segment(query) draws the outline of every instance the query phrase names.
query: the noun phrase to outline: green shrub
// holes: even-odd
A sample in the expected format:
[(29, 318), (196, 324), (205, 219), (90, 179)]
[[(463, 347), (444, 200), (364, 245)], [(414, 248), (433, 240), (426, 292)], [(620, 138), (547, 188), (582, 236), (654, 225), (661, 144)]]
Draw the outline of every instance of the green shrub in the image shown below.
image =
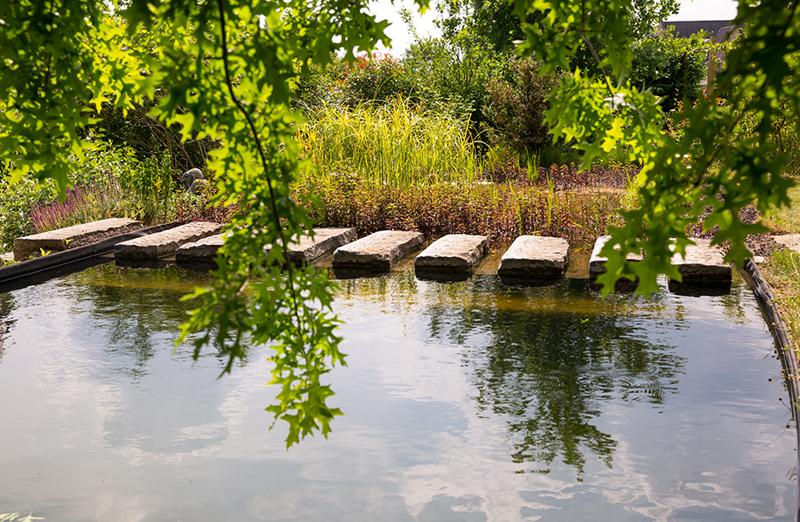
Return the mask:
[(380, 106), (363, 104), (351, 109), (334, 106), (323, 106), (310, 113), (307, 122), (300, 127), (298, 137), (303, 155), (322, 173), (354, 174), (363, 180), (377, 186), (423, 185), (445, 181), (459, 181), (476, 179), (481, 170), (466, 119), (419, 109), (406, 100), (398, 99), (392, 103)]
[(484, 39), (464, 34), (451, 39), (433, 38), (419, 40), (410, 46), (403, 61), (408, 73), (417, 79), (420, 85), (419, 92), (424, 93), (424, 99), (431, 105), (455, 114), (468, 115), (473, 131), (481, 131), (486, 121), (486, 110), (490, 101), (490, 96), (487, 87), (493, 79), (506, 78), (509, 72), (509, 54), (502, 54), (492, 49)]
[(92, 134), (117, 148), (131, 149), (140, 161), (153, 156), (159, 157), (166, 153), (170, 156), (173, 168), (182, 171), (195, 167), (203, 167), (206, 163), (208, 152), (218, 145), (208, 138), (183, 141), (179, 126), (170, 127), (148, 114), (155, 102), (148, 100), (125, 113), (110, 105), (104, 106), (99, 115), (98, 119), (92, 127)]
[(491, 126), (490, 134), (492, 143), (506, 144), (525, 156), (539, 151), (552, 143), (552, 137), (544, 120), (544, 114), (549, 106), (547, 100), (551, 92), (558, 86), (559, 80), (557, 76), (542, 73), (540, 64), (531, 59), (519, 59), (511, 65), (512, 74), (510, 80), (495, 79), (490, 83), (488, 89), (491, 99), (488, 115)]
[(685, 38), (675, 36), (673, 31), (640, 39), (634, 44), (633, 51), (634, 56), (631, 73), (631, 83), (641, 89), (648, 89), (662, 98), (662, 106), (666, 112), (676, 108), (679, 102), (695, 100), (699, 94), (702, 81), (706, 78), (708, 53), (720, 46), (705, 40), (702, 33)]
[(364, 103), (373, 103), (378, 104), (390, 102), (396, 98), (401, 97), (418, 101), (417, 95), (418, 83), (413, 75), (409, 74), (402, 62), (390, 55), (376, 52), (369, 56), (361, 55), (351, 62), (336, 58), (326, 69), (314, 68), (302, 76), (295, 92), (295, 104), (307, 110), (311, 110), (323, 106), (344, 106), (352, 108)]
[(13, 242), (15, 238), (34, 233), (34, 228), (30, 214), (31, 208), (39, 204), (54, 200), (58, 194), (55, 185), (51, 180), (41, 182), (29, 177), (25, 177), (14, 182), (4, 176), (0, 180), (0, 253), (10, 251), (13, 247)]

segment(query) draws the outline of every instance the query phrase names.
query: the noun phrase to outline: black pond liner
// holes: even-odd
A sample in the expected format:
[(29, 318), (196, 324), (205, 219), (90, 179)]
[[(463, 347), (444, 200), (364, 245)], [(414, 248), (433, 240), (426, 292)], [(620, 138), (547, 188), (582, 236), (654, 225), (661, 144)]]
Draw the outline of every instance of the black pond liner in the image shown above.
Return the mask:
[(121, 242), (176, 227), (183, 222), (173, 222), (140, 229), (115, 236), (87, 245), (16, 263), (6, 267), (0, 268), (0, 292), (13, 290), (40, 283), (113, 260), (113, 258), (104, 256), (112, 251), (115, 245)]
[(797, 457), (796, 472), (798, 501), (795, 513), (795, 519), (800, 521), (800, 430), (798, 414), (798, 397), (800, 397), (800, 387), (797, 355), (790, 341), (787, 328), (773, 300), (771, 290), (756, 264), (749, 258), (744, 264), (743, 269), (745, 279), (752, 290), (755, 296), (762, 314), (774, 339), (777, 352), (783, 368), (785, 381), (790, 400), (790, 407), (795, 427), (797, 446)]

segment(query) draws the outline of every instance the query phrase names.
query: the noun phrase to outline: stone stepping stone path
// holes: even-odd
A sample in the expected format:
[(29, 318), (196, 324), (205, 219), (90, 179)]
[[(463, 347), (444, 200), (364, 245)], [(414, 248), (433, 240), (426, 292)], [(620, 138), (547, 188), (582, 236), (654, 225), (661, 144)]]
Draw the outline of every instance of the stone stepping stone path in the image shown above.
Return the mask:
[(788, 234), (784, 235), (780, 235), (772, 236), (776, 243), (787, 248), (796, 252), (800, 253), (800, 234)]
[(142, 225), (137, 221), (126, 218), (110, 218), (88, 223), (67, 227), (19, 238), (14, 241), (14, 256), (16, 260), (22, 260), (42, 250), (51, 251), (59, 251), (66, 250), (73, 243), (87, 238), (94, 235), (122, 232), (130, 228)]
[(524, 235), (516, 238), (515, 240), (501, 258), (498, 273), (502, 278), (517, 279), (543, 279), (563, 276), (567, 266), (569, 251), (569, 242), (563, 238)]
[(310, 236), (304, 236), (296, 243), (289, 246), (289, 252), (287, 256), (289, 261), (299, 265), (307, 264), (329, 253), (342, 246), (354, 242), (358, 237), (356, 228), (315, 228), (313, 238)]
[(392, 265), (421, 246), (424, 241), (424, 235), (418, 232), (383, 230), (369, 235), (356, 241), (339, 247), (334, 252), (332, 263), (333, 269), (346, 270), (356, 270), (385, 271), (391, 269)]
[(201, 239), (197, 241), (186, 243), (177, 248), (175, 253), (176, 263), (181, 264), (209, 264), (213, 263), (219, 248), (223, 245), (224, 239), (222, 234), (216, 234)]
[[(355, 228), (315, 228), (313, 237), (305, 236), (298, 242), (290, 246), (287, 257), (291, 262), (300, 265), (309, 263), (331, 252), (340, 246), (351, 242), (357, 239), (357, 232)], [(209, 264), (214, 262), (217, 252), (222, 245), (224, 240), (222, 234), (218, 234), (185, 244), (178, 248), (175, 255), (177, 264)]]
[(415, 270), (419, 273), (435, 274), (433, 273), (461, 276), (470, 274), (472, 270), (488, 253), (489, 245), (488, 239), (483, 235), (450, 234), (446, 235), (435, 241), (415, 258)]
[(209, 222), (192, 222), (173, 228), (120, 243), (115, 246), (115, 258), (119, 260), (146, 261), (160, 258), (175, 254), (177, 250), (181, 245), (201, 239), (218, 233), (223, 225)]
[[(608, 259), (600, 254), (602, 250), (611, 238), (611, 236), (600, 236), (595, 243), (591, 255), (589, 265), (589, 274), (592, 279), (606, 272), (605, 265)], [(627, 256), (627, 261), (632, 262), (638, 262), (644, 258), (640, 255), (632, 253)]]
[(725, 284), (730, 284), (732, 280), (732, 269), (730, 264), (725, 262), (722, 248), (711, 244), (711, 240), (707, 239), (693, 238), (695, 245), (688, 245), (684, 256), (676, 254), (672, 260), (672, 264), (676, 266), (682, 277), (682, 284), (702, 285)]

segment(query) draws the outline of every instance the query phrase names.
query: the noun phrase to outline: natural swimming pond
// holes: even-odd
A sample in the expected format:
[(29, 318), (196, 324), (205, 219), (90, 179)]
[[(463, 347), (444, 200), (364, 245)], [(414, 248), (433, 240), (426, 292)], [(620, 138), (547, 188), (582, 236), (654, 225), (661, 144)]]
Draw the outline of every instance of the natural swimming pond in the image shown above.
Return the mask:
[(264, 353), (258, 349), (228, 377), (216, 379), (224, 363), (211, 352), (192, 362), (190, 349), (173, 347), (176, 329), (190, 305), (178, 299), (206, 276), (173, 268), (138, 270), (102, 265), (36, 286), (0, 294), (0, 512), (32, 512), (49, 520), (494, 521), (533, 520), (792, 520), (796, 509), (796, 441), (791, 413), (772, 339), (750, 292), (739, 282), (726, 297), (680, 297), (665, 291), (648, 299), (624, 294), (602, 299), (579, 279), (539, 288), (505, 287), (492, 275), (449, 284), (420, 281), (406, 270), (381, 277), (341, 281), (336, 304), (349, 365), (332, 372), (336, 404), (346, 413), (335, 421), (330, 439), (309, 439), (288, 452), (284, 449), (282, 425), (268, 432), (271, 419), (262, 409), (272, 399)]

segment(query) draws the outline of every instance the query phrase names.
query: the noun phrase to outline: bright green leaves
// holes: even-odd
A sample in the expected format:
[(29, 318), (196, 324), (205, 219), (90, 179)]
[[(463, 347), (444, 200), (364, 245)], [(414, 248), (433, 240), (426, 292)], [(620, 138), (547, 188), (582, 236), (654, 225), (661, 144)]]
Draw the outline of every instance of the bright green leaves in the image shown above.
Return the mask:
[(599, 158), (613, 158), (624, 162), (644, 164), (652, 159), (654, 152), (653, 145), (663, 138), (662, 128), (664, 119), (656, 97), (647, 92), (640, 92), (628, 85), (612, 89), (607, 81), (590, 79), (576, 71), (550, 98), (551, 107), (546, 113), (546, 119), (552, 134), (568, 143), (572, 143), (584, 153), (582, 167), (588, 169)]
[(0, 19), (5, 21), (0, 36), (0, 160), (11, 162), (14, 177), (33, 172), (39, 179), (50, 177), (56, 180), (62, 193), (66, 185), (66, 177), (71, 168), (70, 158), (81, 155), (82, 132), (103, 103), (112, 103), (121, 108), (129, 107), (134, 97), (134, 85), (138, 70), (121, 22), (104, 11), (103, 4), (93, 1), (56, 0), (40, 2), (22, 0), (0, 3)]
[(299, 163), (294, 135), (300, 117), (289, 106), (291, 88), (299, 65), (328, 61), (336, 48), (372, 47), (381, 37), (384, 26), (367, 15), (364, 4), (332, 0), (311, 5), (303, 1), (275, 2), (216, 0), (209, 3), (218, 8), (216, 16), (190, 4), (170, 3), (137, 7), (144, 25), (160, 38), (153, 54), (146, 58), (152, 85), (165, 87), (155, 112), (158, 117), (183, 126), (187, 135), (217, 139), (220, 147), (211, 152), (208, 168), (216, 173), (217, 203), (235, 203), (248, 210), (232, 219), (212, 286), (191, 296), (197, 306), (182, 329), (182, 338), (193, 341), (196, 357), (204, 347), (212, 344), (227, 361), (225, 373), (257, 347), (266, 346), (271, 350), (272, 384), (279, 388), (274, 402), (266, 410), (288, 424), (287, 447), (314, 433), (329, 434), (331, 420), (342, 412), (329, 404), (334, 392), (325, 380), (331, 367), (345, 362), (335, 330), (337, 323), (331, 309), (331, 285), (325, 274), (310, 268), (295, 268), (284, 263), (287, 246), (313, 227), (307, 215), (290, 197), (289, 185), (298, 172)]
[[(547, 118), (553, 133), (583, 151), (583, 166), (612, 158), (640, 164), (638, 207), (624, 212), (625, 225), (611, 232), (612, 240), (606, 245), (607, 271), (600, 279), (608, 293), (620, 277), (639, 281), (639, 292), (655, 291), (659, 273), (680, 279), (671, 262), (672, 254), (684, 252), (689, 228), (702, 221), (704, 232), (714, 232), (714, 242), (728, 246), (727, 259), (740, 263), (748, 254), (744, 241), (748, 234), (761, 231), (759, 226), (742, 220), (741, 211), (752, 204), (761, 214), (774, 205), (786, 204), (791, 181), (784, 176), (786, 161), (775, 130), (800, 121), (800, 97), (797, 84), (800, 77), (800, 17), (797, 3), (774, 0), (753, 4), (741, 3), (737, 23), (745, 28), (724, 58), (727, 68), (720, 74), (712, 95), (693, 103), (685, 100), (681, 112), (673, 112), (668, 126), (654, 95), (631, 87), (624, 79), (630, 66), (630, 39), (624, 28), (635, 22), (629, 15), (635, 2), (607, 0), (517, 1), (517, 12), (535, 21), (524, 24), (528, 39), (522, 47), (539, 55), (551, 67), (567, 67), (580, 51), (594, 55), (602, 77), (595, 78), (576, 73), (552, 96)], [(626, 263), (628, 254), (645, 253), (642, 262)]]
[(536, 0), (532, 2), (525, 0), (514, 0), (515, 12), (523, 22), (522, 29), (526, 37), (521, 46), (522, 52), (533, 52), (535, 57), (543, 61), (548, 69), (570, 69), (574, 58), (581, 50), (586, 49), (592, 54), (603, 68), (608, 68), (614, 78), (621, 78), (629, 68), (632, 60), (631, 44), (634, 8), (630, 1), (610, 0)]

